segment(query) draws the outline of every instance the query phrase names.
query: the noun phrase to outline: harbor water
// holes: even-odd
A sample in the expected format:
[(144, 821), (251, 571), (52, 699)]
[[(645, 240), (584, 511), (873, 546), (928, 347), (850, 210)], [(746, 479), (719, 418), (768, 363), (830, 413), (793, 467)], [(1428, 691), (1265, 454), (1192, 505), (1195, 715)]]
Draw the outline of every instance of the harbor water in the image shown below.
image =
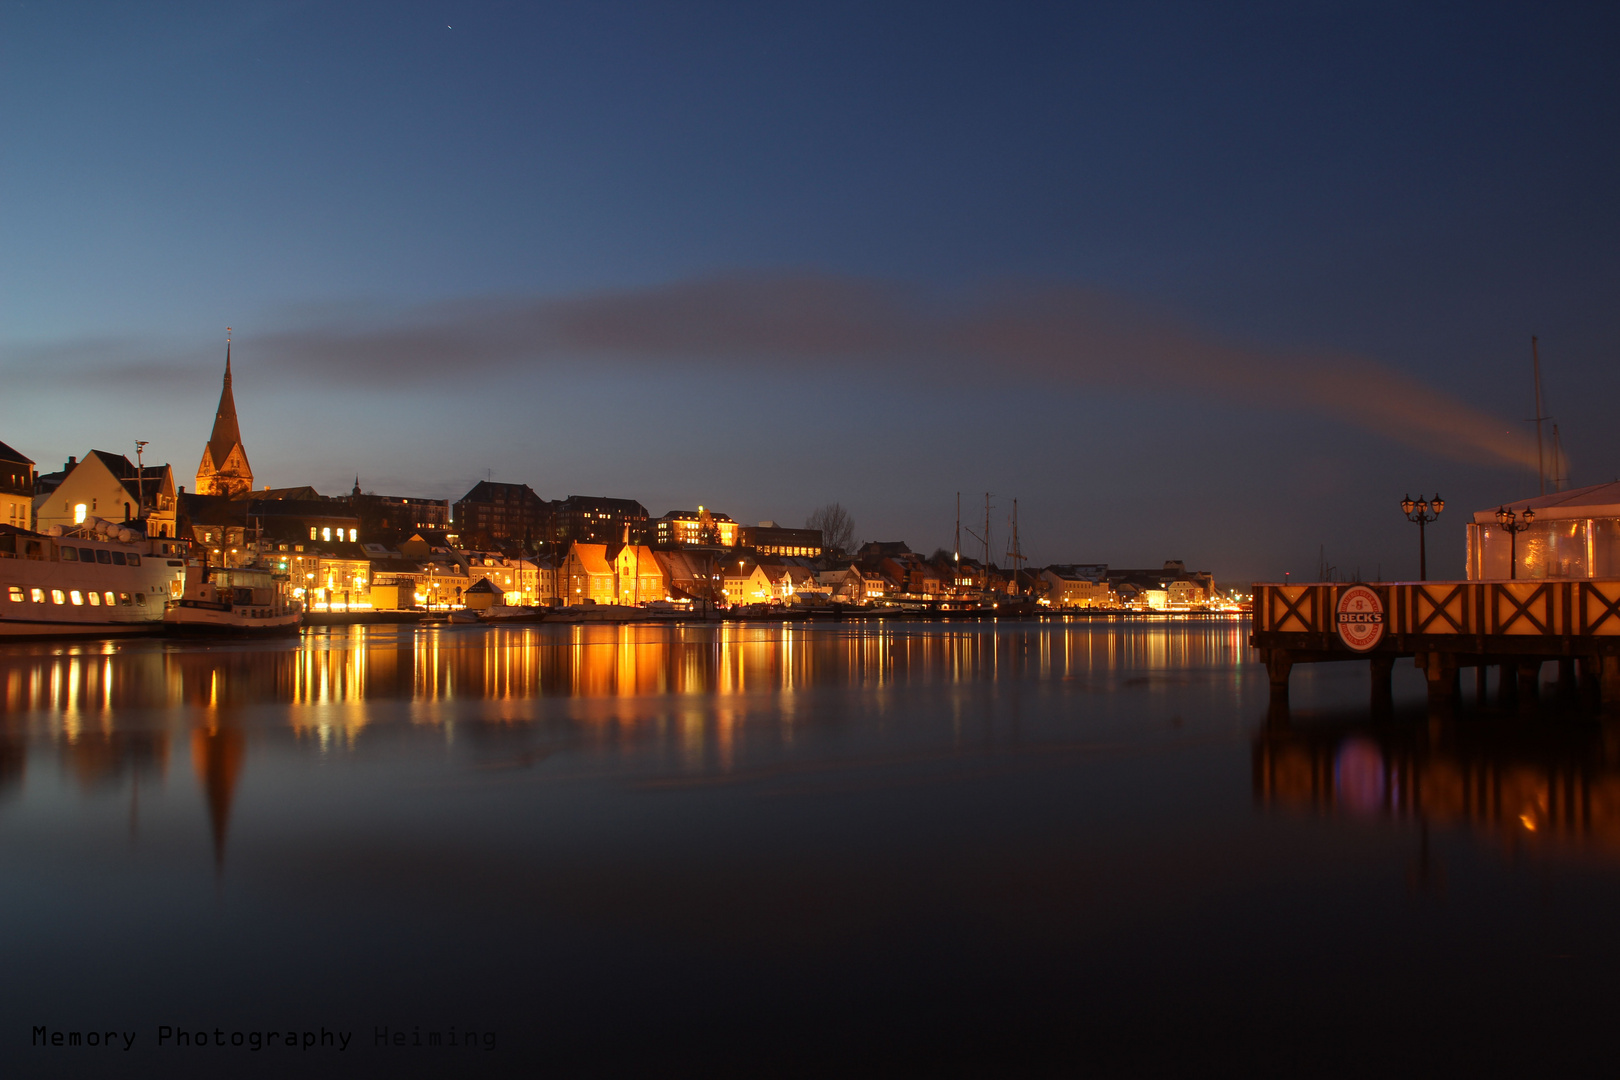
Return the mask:
[(1276, 709), (1239, 618), (1058, 622), (326, 627), (274, 642), (20, 642), (0, 647), (0, 1059), (9, 1075), (831, 1075), (1189, 1075), (1401, 1075), (1422, 1071), (1591, 1071), (1607, 1060), (1620, 928), (1620, 732), (1551, 688), (1536, 707), (1505, 713), (1464, 699), (1455, 715), (1429, 716), (1420, 674), (1401, 666), (1392, 711), (1371, 712), (1365, 664), (1296, 668), (1290, 709)]

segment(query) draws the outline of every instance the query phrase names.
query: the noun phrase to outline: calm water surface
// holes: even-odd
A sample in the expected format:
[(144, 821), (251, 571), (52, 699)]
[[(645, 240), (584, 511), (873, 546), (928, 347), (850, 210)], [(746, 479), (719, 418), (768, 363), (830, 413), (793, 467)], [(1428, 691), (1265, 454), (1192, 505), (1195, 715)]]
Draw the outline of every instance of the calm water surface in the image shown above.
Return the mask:
[[(1446, 721), (1425, 717), (1417, 673), (1398, 672), (1394, 715), (1370, 715), (1364, 665), (1296, 669), (1292, 714), (1268, 712), (1267, 683), (1239, 621), (1160, 622), (332, 629), (273, 644), (15, 644), (0, 650), (0, 1059), (23, 1075), (227, 1075), (652, 1074), (1389, 1074), (1474, 1068), (1484, 1073), (1607, 1069), (1620, 971), (1620, 735), (1588, 715), (1550, 700), (1532, 717), (1465, 709)], [(32, 1047), (34, 1030), (134, 1032), (133, 1049)], [(163, 1028), (205, 1034), (209, 1047), (157, 1045)], [(321, 1031), (350, 1035), (348, 1050), (319, 1045)]]

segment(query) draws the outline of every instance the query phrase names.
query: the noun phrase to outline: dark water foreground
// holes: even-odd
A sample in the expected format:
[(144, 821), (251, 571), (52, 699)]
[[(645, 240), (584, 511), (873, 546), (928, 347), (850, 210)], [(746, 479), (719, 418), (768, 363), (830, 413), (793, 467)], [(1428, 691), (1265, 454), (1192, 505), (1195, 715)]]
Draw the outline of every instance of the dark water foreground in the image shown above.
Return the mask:
[(1417, 674), (1397, 672), (1395, 715), (1373, 718), (1360, 664), (1296, 670), (1292, 716), (1267, 718), (1267, 679), (1245, 645), (1246, 624), (1226, 621), (1093, 624), (332, 629), (275, 644), (12, 645), (0, 652), (0, 1061), (8, 1075), (840, 1075), (1397, 1075), (1472, 1070), (1481, 1075), (1610, 1071), (1620, 985), (1620, 733), (1549, 699), (1539, 714), (1425, 718)]

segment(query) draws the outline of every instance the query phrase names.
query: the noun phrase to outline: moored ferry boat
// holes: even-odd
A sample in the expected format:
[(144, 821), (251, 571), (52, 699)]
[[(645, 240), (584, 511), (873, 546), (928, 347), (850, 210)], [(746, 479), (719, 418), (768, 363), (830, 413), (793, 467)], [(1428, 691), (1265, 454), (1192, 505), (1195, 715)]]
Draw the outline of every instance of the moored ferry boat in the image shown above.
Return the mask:
[(287, 594), (287, 576), (262, 567), (213, 567), (193, 565), (189, 570), (183, 593), (170, 602), (162, 620), (167, 632), (242, 633), (277, 633), (296, 632), (303, 619), (302, 605)]
[(160, 630), (167, 603), (182, 593), (185, 579), (184, 543), (170, 538), (147, 538), (143, 532), (94, 519), (67, 531), (58, 525), (43, 533), (0, 524), (0, 637), (95, 637), (149, 633)]

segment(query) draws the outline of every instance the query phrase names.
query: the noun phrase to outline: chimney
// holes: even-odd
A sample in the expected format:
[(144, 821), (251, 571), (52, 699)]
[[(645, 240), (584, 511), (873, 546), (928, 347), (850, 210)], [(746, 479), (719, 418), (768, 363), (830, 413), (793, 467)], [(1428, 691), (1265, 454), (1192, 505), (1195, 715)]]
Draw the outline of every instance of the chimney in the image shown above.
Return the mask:
[(72, 456), (70, 455), (64, 467), (64, 472), (71, 471), (76, 466), (77, 462), (76, 456)]

